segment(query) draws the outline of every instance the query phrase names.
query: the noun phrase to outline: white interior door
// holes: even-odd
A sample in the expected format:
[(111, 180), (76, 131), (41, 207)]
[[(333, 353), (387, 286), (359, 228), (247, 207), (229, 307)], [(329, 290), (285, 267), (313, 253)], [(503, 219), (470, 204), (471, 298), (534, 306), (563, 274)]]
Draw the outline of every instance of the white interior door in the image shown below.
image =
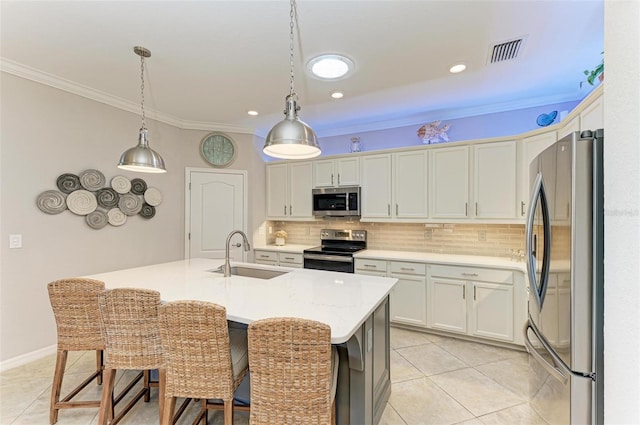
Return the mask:
[[(228, 234), (234, 230), (243, 230), (246, 234), (247, 222), (247, 171), (233, 171), (186, 169), (186, 193), (185, 258), (225, 258), (225, 244)], [(238, 261), (246, 261), (244, 246), (234, 246), (242, 241), (241, 235), (235, 235), (231, 242), (230, 259)]]

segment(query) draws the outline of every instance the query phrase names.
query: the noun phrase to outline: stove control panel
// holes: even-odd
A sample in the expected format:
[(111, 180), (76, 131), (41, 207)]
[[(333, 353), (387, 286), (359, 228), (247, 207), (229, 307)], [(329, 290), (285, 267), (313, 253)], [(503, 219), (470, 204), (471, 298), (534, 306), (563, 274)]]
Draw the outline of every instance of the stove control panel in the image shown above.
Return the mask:
[(321, 240), (331, 240), (354, 241), (361, 241), (366, 242), (366, 230), (345, 230), (327, 229), (323, 229), (320, 233)]

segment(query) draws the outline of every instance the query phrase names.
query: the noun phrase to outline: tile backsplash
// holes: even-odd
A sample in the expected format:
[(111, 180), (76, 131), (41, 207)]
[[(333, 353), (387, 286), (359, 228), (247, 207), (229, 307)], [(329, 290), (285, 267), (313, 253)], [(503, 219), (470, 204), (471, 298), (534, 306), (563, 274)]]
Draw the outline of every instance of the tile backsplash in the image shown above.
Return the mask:
[[(267, 228), (272, 227), (273, 231), (284, 230), (289, 234), (286, 243), (291, 244), (314, 245), (320, 244), (320, 229), (362, 229), (367, 231), (369, 249), (427, 252), (451, 254), (511, 257), (513, 250), (524, 250), (525, 229), (524, 225), (514, 224), (436, 224), (396, 223), (366, 223), (345, 219), (333, 219), (316, 222), (291, 222), (271, 221), (264, 223)], [(275, 238), (271, 234), (266, 236), (268, 244), (274, 244)]]

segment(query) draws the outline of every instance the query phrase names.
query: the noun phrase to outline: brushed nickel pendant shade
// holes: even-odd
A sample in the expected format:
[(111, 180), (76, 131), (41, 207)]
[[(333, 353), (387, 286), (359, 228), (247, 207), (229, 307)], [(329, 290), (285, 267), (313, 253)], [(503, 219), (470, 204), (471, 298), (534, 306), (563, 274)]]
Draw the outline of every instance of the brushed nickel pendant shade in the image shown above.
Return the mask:
[(162, 173), (166, 172), (164, 161), (160, 155), (149, 147), (148, 138), (148, 132), (145, 125), (144, 96), (144, 59), (151, 56), (151, 52), (144, 47), (136, 46), (133, 52), (141, 58), (141, 101), (142, 123), (140, 130), (139, 129), (138, 144), (134, 147), (129, 149), (123, 153), (118, 164), (118, 168), (130, 171), (150, 173)]
[(267, 135), (263, 149), (264, 154), (274, 157), (284, 159), (299, 159), (312, 158), (321, 154), (321, 152), (316, 135), (313, 129), (305, 123), (299, 119), (297, 114), (300, 108), (297, 104), (297, 95), (294, 90), (294, 34), (295, 0), (290, 0), (290, 93), (286, 98), (284, 115), (285, 113), (285, 118), (274, 126)]

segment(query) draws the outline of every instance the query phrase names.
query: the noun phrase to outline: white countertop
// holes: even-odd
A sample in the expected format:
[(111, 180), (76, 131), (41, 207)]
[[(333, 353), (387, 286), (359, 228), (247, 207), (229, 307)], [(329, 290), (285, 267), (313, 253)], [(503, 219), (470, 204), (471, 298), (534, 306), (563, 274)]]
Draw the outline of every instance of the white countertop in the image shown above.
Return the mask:
[(368, 249), (354, 254), (354, 258), (359, 259), (377, 259), (395, 261), (412, 261), (428, 263), (469, 266), (500, 268), (516, 270), (526, 272), (526, 266), (525, 262), (517, 261), (511, 261), (511, 258), (468, 255), (460, 255), (419, 252), (378, 250), (370, 250)]
[(302, 253), (305, 249), (309, 249), (319, 245), (309, 245), (291, 244), (287, 244), (283, 246), (271, 245), (265, 245), (253, 246), (253, 250), (264, 250), (277, 252), (298, 253)]
[(191, 259), (92, 275), (87, 277), (104, 281), (107, 288), (130, 287), (158, 290), (163, 301), (194, 300), (213, 302), (227, 307), (227, 319), (247, 324), (260, 319), (271, 317), (299, 317), (327, 323), (331, 328), (333, 345), (346, 342), (388, 295), (398, 279), (304, 269), (293, 269), (232, 262), (232, 265), (243, 265), (254, 268), (290, 271), (286, 274), (267, 280), (236, 276), (225, 278), (220, 274), (208, 271), (223, 265), (223, 259)]

